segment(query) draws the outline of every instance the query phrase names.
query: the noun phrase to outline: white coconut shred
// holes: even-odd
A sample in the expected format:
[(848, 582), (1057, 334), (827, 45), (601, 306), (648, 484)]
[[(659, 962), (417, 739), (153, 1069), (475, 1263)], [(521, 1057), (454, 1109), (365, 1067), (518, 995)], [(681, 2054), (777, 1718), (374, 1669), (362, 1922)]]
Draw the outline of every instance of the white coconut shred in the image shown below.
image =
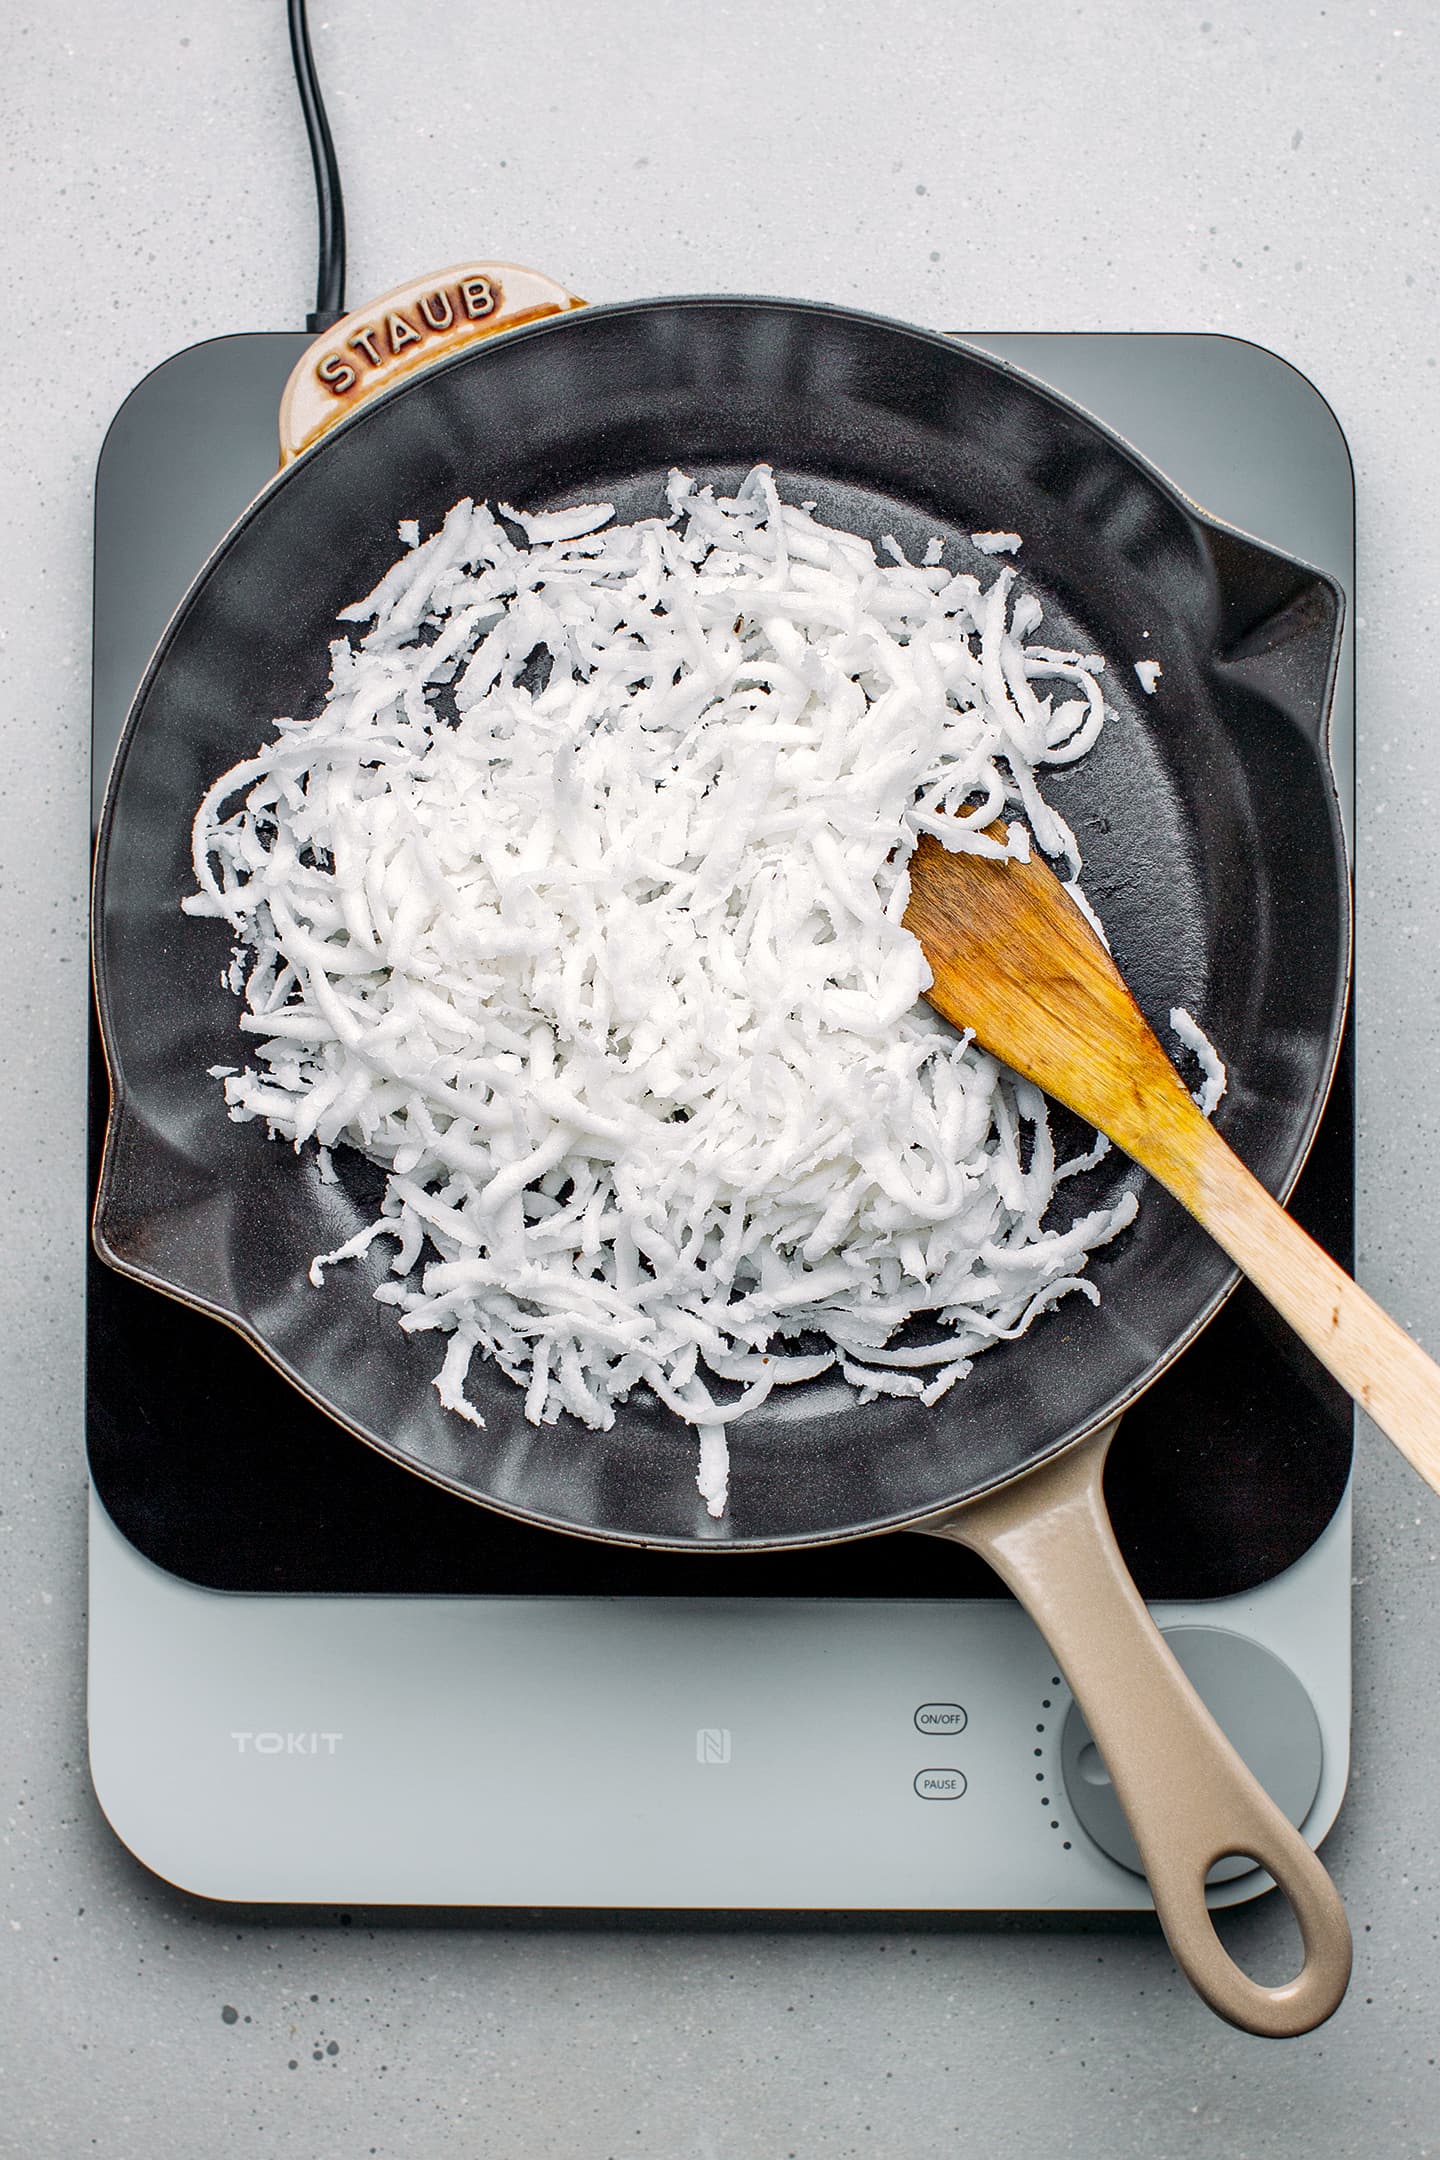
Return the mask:
[(315, 1261), (311, 1279), (388, 1238), (399, 1326), (449, 1337), (435, 1384), (446, 1407), (480, 1424), (465, 1383), (477, 1352), (523, 1387), (528, 1418), (610, 1427), (617, 1404), (642, 1382), (700, 1435), (700, 1488), (713, 1515), (726, 1504), (726, 1427), (779, 1387), (833, 1368), (862, 1393), (936, 1401), (985, 1349), (1075, 1290), (1098, 1302), (1086, 1256), (1135, 1217), (1133, 1193), (1056, 1231), (1043, 1223), (1058, 1183), (1099, 1156), (1057, 1164), (1043, 1097), (916, 1003), (930, 976), (903, 921), (911, 848), (925, 830), (955, 849), (1024, 855), (1030, 838), (1017, 821), (999, 843), (984, 828), (1015, 810), (1078, 893), (1079, 849), (1037, 786), (1037, 771), (1084, 756), (1105, 721), (1098, 657), (1034, 644), (1042, 610), (1005, 564), (988, 584), (945, 568), (935, 541), (918, 564), (781, 502), (763, 465), (729, 499), (674, 473), (667, 516), (611, 526), (608, 505), (531, 516), (460, 501), (431, 539), (408, 548), (370, 596), (345, 610), (325, 701), (215, 783), (194, 820), (195, 914), (225, 917), (238, 939), (230, 977), (255, 1054), (244, 1070), (218, 1068), (230, 1114), (297, 1146), (356, 1147), (388, 1173), (380, 1211), (353, 1239)]
[(1227, 1069), (1209, 1039), (1186, 1008), (1172, 1008), (1169, 1016), (1171, 1029), (1183, 1046), (1192, 1053), (1201, 1068), (1202, 1080), (1200, 1089), (1193, 1091), (1193, 1098), (1205, 1116), (1210, 1118), (1225, 1094), (1228, 1083)]

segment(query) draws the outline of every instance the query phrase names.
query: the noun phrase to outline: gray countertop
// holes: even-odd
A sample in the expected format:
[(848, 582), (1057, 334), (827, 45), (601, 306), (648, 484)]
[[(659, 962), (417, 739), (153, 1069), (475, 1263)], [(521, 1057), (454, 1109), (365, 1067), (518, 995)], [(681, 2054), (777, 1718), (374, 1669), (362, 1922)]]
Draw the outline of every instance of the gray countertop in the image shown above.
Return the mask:
[[(0, 151), (12, 359), (1, 383), (0, 1095), (9, 1143), (0, 1170), (0, 1572), (9, 1608), (0, 1647), (5, 1892), (0, 1920), (0, 2150), (35, 2160), (224, 2160), (243, 2155), (635, 2155), (637, 2160), (812, 2160), (944, 2150), (1011, 2156), (1420, 2156), (1440, 2153), (1440, 1735), (1432, 1675), (1440, 1602), (1440, 1509), (1372, 1430), (1361, 1435), (1357, 1482), (1355, 1758), (1351, 1794), (1326, 1851), (1356, 1927), (1357, 1975), (1337, 2019), (1308, 2040), (1266, 2045), (1221, 2027), (1182, 1986), (1152, 1925), (1125, 1921), (757, 1926), (275, 1917), (203, 1906), (144, 1873), (100, 1819), (84, 1770), (81, 1350), (88, 587), (91, 477), (107, 420), (135, 380), (177, 347), (233, 329), (298, 327), (310, 302), (315, 217), (278, 0), (83, 0), (79, 8), (0, 9), (9, 112)], [(314, 0), (314, 37), (345, 173), (357, 298), (424, 268), (486, 253), (535, 263), (593, 298), (726, 288), (832, 298), (946, 328), (1221, 330), (1275, 347), (1326, 392), (1350, 438), (1358, 475), (1360, 1277), (1438, 1350), (1440, 873), (1427, 822), (1440, 782), (1428, 639), (1440, 626), (1434, 146), (1440, 39), (1426, 6), (1290, 0), (1032, 0), (1029, 6), (660, 0), (479, 9), (431, 0)], [(1229, 1938), (1262, 1974), (1284, 1960), (1286, 1918), (1273, 1899), (1234, 1916)]]

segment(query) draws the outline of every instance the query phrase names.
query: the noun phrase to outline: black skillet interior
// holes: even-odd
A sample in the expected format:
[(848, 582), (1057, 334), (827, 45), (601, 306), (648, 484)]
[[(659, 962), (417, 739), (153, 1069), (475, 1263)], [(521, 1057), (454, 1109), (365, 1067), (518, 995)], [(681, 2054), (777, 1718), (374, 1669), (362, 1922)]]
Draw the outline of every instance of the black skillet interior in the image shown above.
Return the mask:
[[(309, 1260), (360, 1225), (364, 1191), (321, 1186), (313, 1162), (229, 1122), (208, 1067), (237, 1059), (236, 1002), (223, 986), (228, 931), (182, 916), (193, 811), (209, 782), (263, 739), (271, 716), (311, 710), (323, 691), (333, 621), (393, 560), (397, 522), (415, 516), (428, 531), (462, 494), (543, 506), (603, 496), (625, 517), (657, 510), (671, 465), (727, 482), (766, 458), (790, 499), (815, 499), (827, 521), (914, 549), (941, 533), (949, 561), (994, 573), (967, 536), (994, 527), (1023, 533), (1022, 581), (1044, 601), (1046, 637), (1106, 654), (1110, 722), (1090, 758), (1050, 775), (1046, 789), (1081, 837), (1089, 890), (1142, 1007), (1162, 1031), (1171, 1005), (1187, 1005), (1229, 1060), (1221, 1129), (1272, 1191), (1289, 1188), (1318, 1118), (1340, 1034), (1348, 966), (1348, 892), (1337, 808), (1324, 743), (1341, 603), (1324, 576), (1209, 523), (1099, 424), (1007, 367), (935, 336), (813, 304), (725, 300), (642, 303), (587, 311), (477, 347), (362, 411), (262, 496), (206, 567), (148, 671), (115, 765), (97, 855), (96, 978), (116, 1103), (96, 1224), (101, 1253), (120, 1268), (232, 1321), (320, 1406), (399, 1461), (466, 1495), (544, 1524), (649, 1544), (749, 1549), (856, 1535), (932, 1512), (1014, 1475), (1123, 1405), (1190, 1338), (1231, 1284), (1229, 1264), (1167, 1196), (1148, 1187), (1138, 1223), (1091, 1261), (1100, 1310), (1072, 1297), (1016, 1343), (995, 1347), (931, 1413), (886, 1400), (865, 1407), (828, 1379), (779, 1395), (732, 1432), (732, 1507), (712, 1523), (694, 1488), (694, 1436), (644, 1394), (631, 1399), (609, 1434), (525, 1424), (520, 1391), (488, 1365), (471, 1371), (485, 1433), (444, 1411), (431, 1386), (436, 1343), (403, 1335), (370, 1294), (384, 1260), (333, 1270), (322, 1293), (308, 1286)], [(1118, 1157), (1072, 1188), (1070, 1205), (1097, 1205), (1139, 1174)], [(1161, 660), (1163, 696), (1146, 699), (1130, 663)]]

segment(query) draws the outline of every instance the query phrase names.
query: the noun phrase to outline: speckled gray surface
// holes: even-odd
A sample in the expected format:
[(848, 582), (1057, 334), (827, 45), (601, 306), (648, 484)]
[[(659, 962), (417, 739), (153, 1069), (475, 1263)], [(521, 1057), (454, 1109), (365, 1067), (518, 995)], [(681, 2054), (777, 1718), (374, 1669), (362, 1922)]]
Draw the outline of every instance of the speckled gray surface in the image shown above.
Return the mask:
[[(10, 363), (1, 382), (0, 1126), (0, 1572), (9, 1611), (0, 1645), (0, 1781), (5, 1853), (0, 1945), (0, 2151), (34, 2160), (226, 2160), (250, 2154), (839, 2160), (845, 2154), (1105, 2155), (1107, 2160), (1440, 2154), (1440, 1720), (1433, 1681), (1440, 1616), (1440, 1509), (1371, 1433), (1359, 1460), (1355, 1760), (1351, 1797), (1327, 1849), (1357, 1930), (1357, 1975), (1340, 2016), (1309, 2040), (1268, 2046), (1223, 2029), (1184, 1991), (1153, 1931), (1122, 1924), (925, 1929), (477, 1926), (217, 1914), (146, 1877), (100, 1822), (84, 1773), (80, 1338), (88, 533), (91, 476), (107, 418), (137, 377), (178, 346), (229, 329), (295, 326), (308, 305), (314, 218), (277, 0), (100, 0), (0, 10), (8, 110), (0, 148)], [(476, 251), (532, 261), (595, 297), (728, 287), (850, 300), (944, 327), (1218, 329), (1269, 343), (1313, 376), (1347, 427), (1359, 478), (1361, 1277), (1439, 1349), (1440, 866), (1425, 839), (1440, 772), (1428, 651), (1440, 626), (1440, 502), (1435, 237), (1440, 39), (1425, 5), (1296, 0), (1030, 0), (1029, 6), (660, 0), (475, 9), (433, 0), (314, 0), (315, 38), (347, 178), (355, 297)], [(1230, 1922), (1232, 1940), (1263, 1970), (1282, 1955), (1282, 1915), (1263, 1905)]]

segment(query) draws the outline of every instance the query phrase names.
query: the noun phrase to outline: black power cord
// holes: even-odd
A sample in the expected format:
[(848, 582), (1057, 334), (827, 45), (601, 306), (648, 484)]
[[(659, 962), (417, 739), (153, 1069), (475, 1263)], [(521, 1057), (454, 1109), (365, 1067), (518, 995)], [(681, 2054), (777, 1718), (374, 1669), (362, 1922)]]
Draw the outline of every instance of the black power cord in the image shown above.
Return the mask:
[(305, 323), (312, 334), (328, 329), (345, 314), (346, 240), (343, 198), (336, 154), (316, 73), (309, 35), (305, 0), (288, 0), (289, 31), (295, 75), (312, 157), (319, 215), (319, 245), (316, 304)]

